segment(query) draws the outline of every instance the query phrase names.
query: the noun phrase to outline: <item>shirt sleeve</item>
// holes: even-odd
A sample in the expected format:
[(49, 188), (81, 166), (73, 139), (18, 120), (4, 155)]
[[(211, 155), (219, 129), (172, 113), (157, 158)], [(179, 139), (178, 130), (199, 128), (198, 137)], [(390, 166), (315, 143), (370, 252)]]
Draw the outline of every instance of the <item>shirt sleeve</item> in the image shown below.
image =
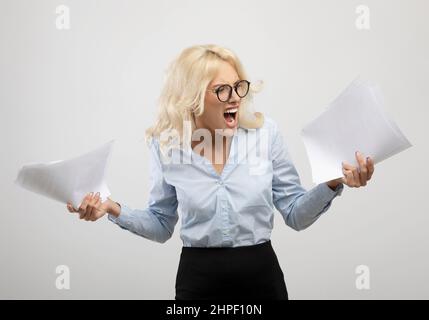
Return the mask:
[(159, 142), (153, 138), (150, 147), (150, 190), (147, 208), (143, 209), (133, 209), (124, 204), (120, 204), (121, 210), (120, 214), (117, 218), (109, 214), (108, 219), (120, 227), (145, 238), (161, 243), (166, 242), (172, 235), (176, 224), (178, 220), (178, 215), (177, 210), (178, 204), (175, 187), (167, 183), (164, 178), (163, 169), (159, 153)]
[(281, 133), (278, 128), (276, 123), (274, 123), (274, 129), (272, 133), (272, 144), (273, 178), (272, 185), (274, 206), (281, 213), (286, 224), (292, 228), (298, 231), (305, 229), (315, 222), (330, 206), (332, 201), (336, 196), (340, 196), (344, 188), (343, 184), (339, 184), (335, 190), (332, 190), (325, 182), (317, 185), (308, 191), (302, 187), (299, 176), (290, 156)]

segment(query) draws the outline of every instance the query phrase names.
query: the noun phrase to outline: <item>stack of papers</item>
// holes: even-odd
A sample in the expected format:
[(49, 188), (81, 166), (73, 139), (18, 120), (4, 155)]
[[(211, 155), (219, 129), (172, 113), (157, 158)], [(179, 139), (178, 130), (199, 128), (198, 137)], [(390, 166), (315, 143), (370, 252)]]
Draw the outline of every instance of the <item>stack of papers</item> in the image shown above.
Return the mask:
[(61, 202), (65, 204), (69, 201), (77, 209), (88, 192), (100, 192), (101, 201), (105, 201), (110, 194), (105, 179), (107, 165), (114, 140), (111, 141), (90, 152), (75, 158), (67, 160), (59, 160), (46, 163), (33, 163), (24, 165), (19, 172), (15, 183), (23, 188)]
[(331, 180), (343, 177), (342, 168), (342, 162), (344, 161), (352, 165), (358, 166), (354, 151), (359, 151), (366, 156), (370, 156), (376, 164), (412, 146), (395, 123), (384, 110), (384, 102), (381, 92), (377, 86), (357, 78), (335, 99), (323, 113), (304, 127), (301, 133), (310, 162), (313, 182), (317, 184)]

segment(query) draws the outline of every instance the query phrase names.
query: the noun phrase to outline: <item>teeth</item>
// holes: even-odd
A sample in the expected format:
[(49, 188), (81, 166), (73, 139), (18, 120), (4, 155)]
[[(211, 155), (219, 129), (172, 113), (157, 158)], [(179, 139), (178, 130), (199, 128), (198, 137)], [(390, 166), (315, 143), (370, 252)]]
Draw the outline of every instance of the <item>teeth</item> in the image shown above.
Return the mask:
[(232, 108), (234, 109), (230, 109), (224, 112), (225, 113), (234, 113), (238, 111), (238, 108)]

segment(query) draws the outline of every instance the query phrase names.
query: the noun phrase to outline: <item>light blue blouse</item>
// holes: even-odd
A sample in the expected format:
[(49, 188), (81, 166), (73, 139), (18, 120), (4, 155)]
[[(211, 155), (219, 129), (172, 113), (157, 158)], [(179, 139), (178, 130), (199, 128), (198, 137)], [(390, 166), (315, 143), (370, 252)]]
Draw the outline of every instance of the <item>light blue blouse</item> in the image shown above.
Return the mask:
[(133, 209), (122, 203), (119, 218), (109, 215), (109, 219), (121, 227), (150, 240), (163, 243), (171, 237), (180, 215), (181, 219), (180, 236), (184, 247), (233, 247), (259, 244), (269, 240), (273, 226), (275, 208), (279, 211), (287, 225), (298, 231), (306, 228), (315, 222), (330, 206), (333, 199), (342, 194), (343, 184), (332, 190), (324, 182), (307, 191), (301, 186), (300, 179), (276, 122), (269, 117), (265, 117), (264, 126), (258, 129), (238, 128), (232, 139), (229, 157), (220, 176), (208, 159), (198, 154), (190, 148), (180, 148), (171, 150), (167, 158), (160, 151), (159, 140), (153, 139), (150, 145), (151, 162), (149, 199), (146, 209)]

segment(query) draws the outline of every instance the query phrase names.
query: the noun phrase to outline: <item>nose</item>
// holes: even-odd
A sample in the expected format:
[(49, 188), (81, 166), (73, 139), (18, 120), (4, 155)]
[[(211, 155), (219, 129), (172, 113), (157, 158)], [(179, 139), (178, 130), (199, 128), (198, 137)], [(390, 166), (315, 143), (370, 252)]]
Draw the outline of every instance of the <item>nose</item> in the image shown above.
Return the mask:
[(228, 103), (233, 104), (237, 104), (241, 99), (237, 94), (235, 91), (236, 90), (232, 90), (231, 94), (231, 98), (229, 99)]

